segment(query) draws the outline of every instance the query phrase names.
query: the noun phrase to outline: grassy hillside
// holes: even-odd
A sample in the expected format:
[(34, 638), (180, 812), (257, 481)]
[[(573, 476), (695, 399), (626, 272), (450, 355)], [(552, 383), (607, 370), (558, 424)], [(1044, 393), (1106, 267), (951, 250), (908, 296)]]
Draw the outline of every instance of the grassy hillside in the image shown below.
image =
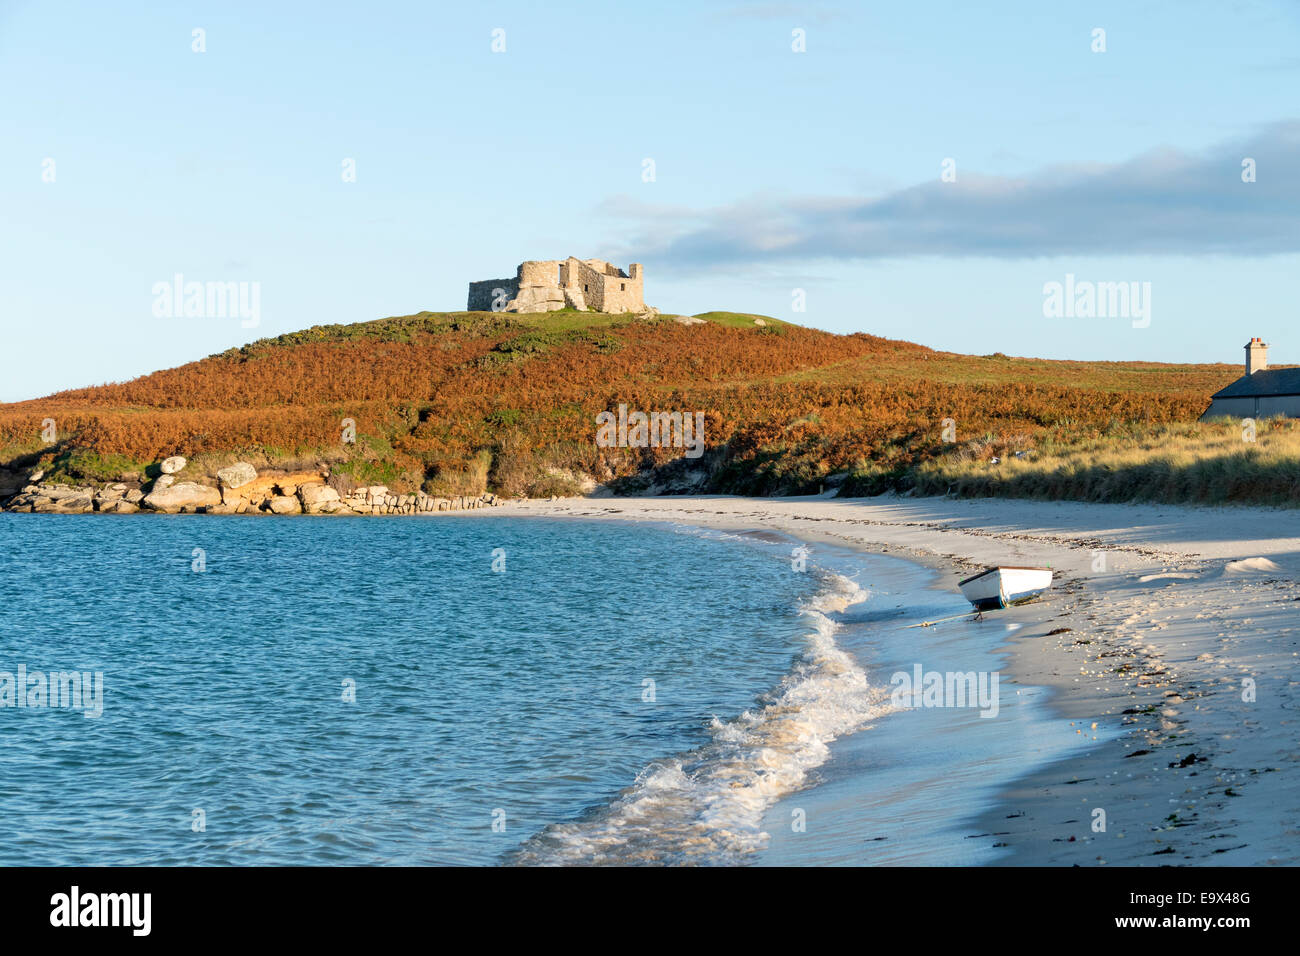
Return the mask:
[[(1071, 362), (946, 353), (863, 334), (839, 336), (753, 315), (707, 312), (688, 325), (681, 317), (638, 318), (567, 311), (547, 314), (426, 313), (359, 324), (311, 327), (124, 383), (63, 392), (40, 400), (0, 406), (0, 466), (40, 467), (71, 480), (110, 480), (129, 472), (150, 473), (164, 456), (182, 454), (207, 473), (240, 458), (260, 465), (323, 462), (362, 481), (380, 481), (399, 491), (468, 494), (488, 488), (506, 495), (564, 493), (586, 476), (629, 492), (668, 488), (770, 494), (818, 491), (826, 481), (854, 494), (907, 489), (1015, 494), (1093, 495), (1097, 482), (1080, 479), (1071, 449), (1095, 459), (1099, 448), (1125, 448), (1144, 461), (1160, 455), (1159, 434), (1181, 435), (1180, 455), (1195, 457), (1202, 438), (1209, 456), (1260, 454), (1273, 433), (1266, 426), (1255, 449), (1213, 445), (1223, 436), (1195, 423), (1211, 393), (1239, 376), (1237, 367)], [(708, 453), (697, 462), (680, 459), (681, 449), (598, 448), (594, 416), (620, 404), (646, 411), (704, 411)], [(56, 421), (56, 443), (40, 440), (43, 419)], [(345, 418), (356, 422), (356, 443), (343, 442)], [(942, 441), (943, 419), (953, 419), (956, 442)], [(1074, 482), (1049, 481), (1046, 475), (1073, 468)]]

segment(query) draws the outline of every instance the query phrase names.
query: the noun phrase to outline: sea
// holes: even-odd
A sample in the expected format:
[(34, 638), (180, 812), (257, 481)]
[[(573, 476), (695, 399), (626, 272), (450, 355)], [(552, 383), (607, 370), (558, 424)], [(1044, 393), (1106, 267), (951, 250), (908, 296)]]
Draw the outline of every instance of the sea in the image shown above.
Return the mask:
[(906, 561), (760, 532), (722, 532), (677, 525), (481, 514), (387, 518), (0, 514), (0, 865), (815, 865), (985, 863), (1000, 859), (994, 840), (967, 840), (970, 819), (994, 803), (1001, 786), (1080, 745), (1075, 732), (1049, 711), (1045, 692), (1001, 675), (999, 707), (929, 706), (900, 692), (899, 674), (931, 670), (998, 673), (1006, 629), (960, 621), (930, 629), (907, 626), (963, 611), (961, 598), (937, 572)]

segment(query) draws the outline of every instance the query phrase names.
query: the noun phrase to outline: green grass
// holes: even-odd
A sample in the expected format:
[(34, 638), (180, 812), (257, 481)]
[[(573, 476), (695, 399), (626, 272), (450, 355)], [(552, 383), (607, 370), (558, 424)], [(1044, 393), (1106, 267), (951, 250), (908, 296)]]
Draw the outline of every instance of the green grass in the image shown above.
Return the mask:
[(146, 467), (145, 463), (134, 461), (123, 455), (102, 455), (83, 449), (74, 449), (57, 454), (46, 470), (45, 482), (55, 484), (100, 484), (116, 482), (124, 474), (136, 473), (143, 474)]
[(718, 311), (695, 314), (694, 318), (700, 318), (725, 327), (730, 327), (751, 329), (764, 327), (755, 325), (755, 319), (761, 319), (766, 324), (765, 328), (778, 328), (795, 324), (764, 315)]
[(520, 326), (561, 332), (606, 327), (615, 327), (629, 325), (640, 320), (636, 314), (612, 314), (580, 311), (572, 309), (564, 309), (542, 313), (525, 313), (521, 314), (509, 313), (511, 320)]

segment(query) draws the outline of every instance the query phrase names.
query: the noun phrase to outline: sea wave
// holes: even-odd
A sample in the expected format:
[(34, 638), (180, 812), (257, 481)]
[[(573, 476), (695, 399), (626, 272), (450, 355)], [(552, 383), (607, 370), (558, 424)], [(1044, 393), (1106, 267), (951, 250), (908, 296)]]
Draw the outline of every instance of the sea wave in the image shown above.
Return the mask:
[(759, 699), (756, 706), (729, 720), (712, 719), (709, 743), (689, 753), (650, 764), (610, 805), (578, 821), (551, 825), (522, 844), (508, 862), (530, 865), (587, 864), (725, 864), (742, 862), (769, 841), (761, 822), (773, 803), (807, 785), (809, 774), (827, 760), (831, 741), (856, 731), (891, 709), (886, 688), (871, 686), (865, 672), (833, 640), (840, 626), (829, 616), (868, 599), (870, 595), (854, 581), (842, 575), (819, 571), (822, 588), (799, 607), (807, 627), (805, 650), (779, 685)]

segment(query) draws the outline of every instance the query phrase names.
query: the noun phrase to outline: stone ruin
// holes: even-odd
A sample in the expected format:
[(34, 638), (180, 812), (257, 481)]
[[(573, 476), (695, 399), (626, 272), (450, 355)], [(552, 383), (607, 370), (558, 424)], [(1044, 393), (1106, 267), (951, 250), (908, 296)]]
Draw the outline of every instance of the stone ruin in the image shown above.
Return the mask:
[(566, 308), (607, 313), (641, 313), (646, 311), (643, 294), (643, 270), (640, 264), (634, 263), (625, 271), (603, 260), (570, 257), (564, 260), (526, 261), (520, 264), (514, 278), (478, 281), (469, 283), (467, 310), (526, 313), (546, 312)]

